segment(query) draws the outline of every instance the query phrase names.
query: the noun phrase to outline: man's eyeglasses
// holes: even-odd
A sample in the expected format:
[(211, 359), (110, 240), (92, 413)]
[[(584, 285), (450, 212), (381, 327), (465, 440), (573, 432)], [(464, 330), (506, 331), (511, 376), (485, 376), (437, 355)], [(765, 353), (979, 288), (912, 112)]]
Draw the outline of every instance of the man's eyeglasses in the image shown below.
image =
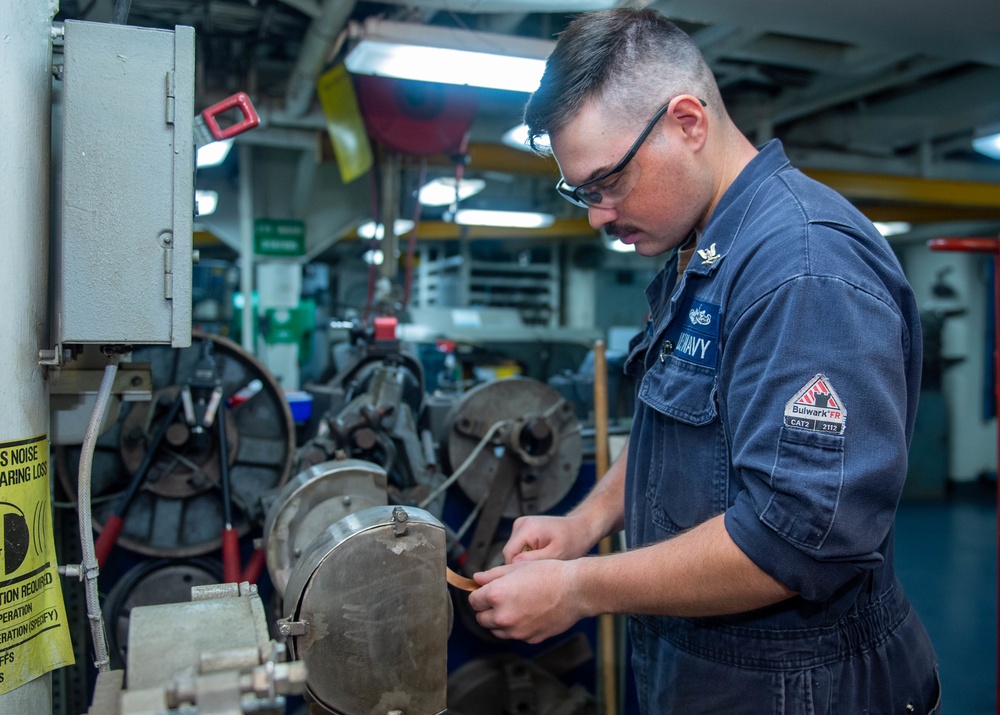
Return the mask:
[[(634, 171), (625, 176), (621, 175), (659, 120), (666, 112), (675, 98), (672, 98), (657, 111), (620, 161), (608, 171), (575, 187), (568, 185), (562, 177), (556, 185), (556, 191), (567, 200), (576, 205), (585, 208), (611, 206), (624, 199), (634, 186), (638, 177), (638, 172)], [(702, 106), (708, 106), (704, 100), (698, 99)]]

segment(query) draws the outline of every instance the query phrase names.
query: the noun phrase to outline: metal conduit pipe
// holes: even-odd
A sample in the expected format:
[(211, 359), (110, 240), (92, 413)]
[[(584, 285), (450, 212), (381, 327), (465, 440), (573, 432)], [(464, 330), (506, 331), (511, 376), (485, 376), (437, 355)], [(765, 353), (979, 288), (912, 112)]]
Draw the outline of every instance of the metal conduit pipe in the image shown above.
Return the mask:
[(321, 15), (312, 22), (307, 32), (295, 66), (289, 79), (285, 102), (287, 112), (294, 117), (303, 116), (310, 107), (314, 96), (316, 79), (322, 69), (329, 51), (339, 33), (344, 27), (355, 6), (355, 0), (326, 0), (323, 6)]
[(88, 425), (80, 456), (78, 484), (78, 499), (79, 531), (82, 554), (81, 577), (84, 581), (88, 616), (94, 649), (94, 664), (99, 672), (110, 671), (110, 657), (99, 597), (98, 585), (99, 567), (96, 555), (92, 524), (91, 493), (93, 457), (96, 445), (106, 413), (119, 363), (119, 355), (110, 354)]

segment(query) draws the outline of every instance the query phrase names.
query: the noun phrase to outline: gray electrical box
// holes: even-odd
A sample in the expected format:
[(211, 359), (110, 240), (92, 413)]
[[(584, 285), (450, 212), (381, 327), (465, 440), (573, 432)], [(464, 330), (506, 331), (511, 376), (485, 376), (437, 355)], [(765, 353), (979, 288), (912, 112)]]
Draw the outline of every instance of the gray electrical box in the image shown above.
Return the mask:
[(180, 25), (171, 31), (112, 24), (66, 21), (64, 38), (61, 238), (54, 247), (55, 324), (58, 344), (168, 344), (181, 348), (191, 345), (192, 297), (192, 231), (194, 208), (195, 147), (193, 138), (195, 50), (194, 29)]

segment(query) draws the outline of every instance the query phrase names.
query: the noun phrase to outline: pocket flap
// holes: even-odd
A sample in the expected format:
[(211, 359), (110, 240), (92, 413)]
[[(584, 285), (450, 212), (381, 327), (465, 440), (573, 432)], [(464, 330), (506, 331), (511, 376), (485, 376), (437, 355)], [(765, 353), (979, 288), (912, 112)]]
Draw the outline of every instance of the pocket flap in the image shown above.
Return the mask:
[(646, 373), (641, 383), (638, 396), (645, 403), (659, 412), (691, 425), (700, 426), (714, 421), (718, 414), (716, 402), (716, 374), (714, 370), (666, 355), (662, 361), (658, 360)]

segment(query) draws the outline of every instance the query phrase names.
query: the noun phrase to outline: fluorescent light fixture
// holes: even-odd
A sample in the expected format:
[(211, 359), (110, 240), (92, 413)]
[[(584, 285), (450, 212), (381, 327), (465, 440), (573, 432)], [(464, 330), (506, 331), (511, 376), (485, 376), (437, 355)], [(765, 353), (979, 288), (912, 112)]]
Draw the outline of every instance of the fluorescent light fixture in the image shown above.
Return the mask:
[(541, 228), (549, 226), (554, 222), (554, 217), (548, 214), (528, 212), (470, 209), (459, 209), (454, 216), (454, 223), (465, 225), (522, 228)]
[[(426, 206), (446, 206), (456, 202), (456, 180), (452, 177), (440, 177), (432, 180), (420, 188), (418, 195), (419, 203)], [(481, 179), (462, 179), (459, 188), (457, 199), (459, 201), (466, 199), (480, 192), (485, 188), (486, 182)]]
[(381, 265), (384, 260), (384, 253), (380, 250), (368, 250), (363, 255), (364, 262), (371, 265)]
[(233, 143), (233, 139), (227, 139), (206, 144), (197, 150), (197, 168), (203, 168), (216, 166), (221, 164), (227, 157)]
[(910, 223), (902, 221), (896, 221), (892, 222), (874, 222), (875, 228), (885, 237), (908, 233), (912, 228)]
[(625, 253), (635, 252), (635, 248), (634, 245), (626, 244), (620, 240), (620, 238), (608, 234), (602, 229), (600, 232), (602, 242), (605, 248), (614, 252)]
[(615, 252), (626, 253), (635, 252), (635, 246), (631, 244), (627, 244), (622, 241), (616, 237), (607, 243), (607, 248)]
[(972, 143), (973, 147), (977, 152), (993, 159), (1000, 160), (1000, 132), (993, 133), (974, 138)]
[[(533, 151), (528, 142), (528, 129), (527, 125), (523, 123), (508, 130), (502, 137), (502, 143), (513, 148), (528, 151)], [(536, 139), (536, 145), (541, 149), (548, 150), (550, 147), (548, 135), (542, 135)]]
[(550, 41), (506, 35), (369, 18), (364, 24), (352, 23), (350, 33), (356, 43), (345, 59), (346, 68), (352, 73), (498, 89), (529, 93), (537, 90), (545, 67), (545, 60), (555, 44)]
[[(382, 240), (384, 236), (384, 224), (378, 224), (377, 227), (374, 221), (370, 221), (360, 225), (357, 229), (357, 235), (362, 238), (369, 239), (376, 238), (376, 240)], [(414, 224), (413, 220), (403, 219), (396, 219), (394, 223), (394, 232), (397, 236), (402, 235), (408, 232), (413, 228)]]
[(198, 216), (206, 216), (215, 212), (218, 204), (218, 194), (216, 191), (204, 190), (196, 190), (195, 197)]

